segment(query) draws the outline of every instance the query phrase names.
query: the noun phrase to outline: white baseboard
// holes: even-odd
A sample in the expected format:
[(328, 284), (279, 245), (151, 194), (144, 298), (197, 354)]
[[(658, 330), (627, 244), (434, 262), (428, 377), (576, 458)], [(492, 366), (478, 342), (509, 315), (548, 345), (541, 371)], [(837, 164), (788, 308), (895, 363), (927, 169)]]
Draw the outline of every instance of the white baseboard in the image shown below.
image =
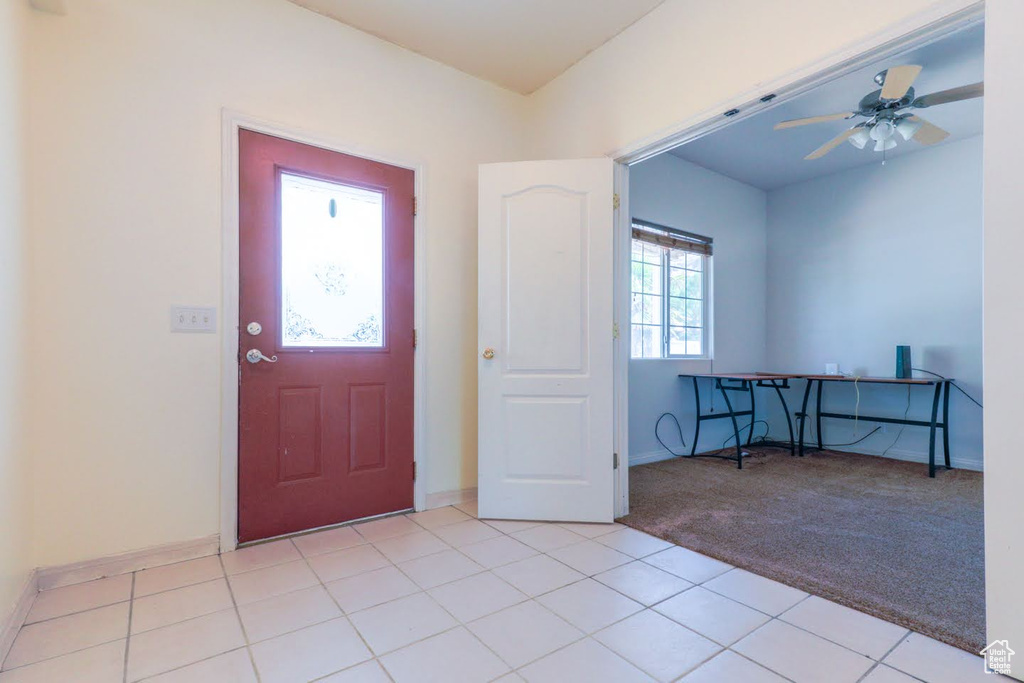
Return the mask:
[[(677, 457), (663, 449), (635, 454), (630, 453), (629, 467), (673, 459)], [(927, 464), (929, 455), (925, 452), (895, 449), (890, 449), (884, 457), (891, 459)], [(980, 458), (966, 458), (953, 456), (951, 463), (955, 469), (963, 469), (975, 471), (983, 471), (983, 464)], [(881, 452), (871, 452), (867, 449), (859, 450), (852, 448), (833, 448), (832, 450), (878, 456), (881, 457)], [(945, 461), (940, 451), (936, 453), (936, 465), (941, 466)]]
[(0, 624), (0, 662), (4, 661), (11, 647), (31, 608), (38, 591), (38, 570), (33, 569), (28, 575), (13, 609)]
[(667, 460), (674, 459), (678, 457), (663, 449), (641, 453), (630, 453), (629, 458), (629, 467)]
[[(894, 449), (890, 449), (884, 457), (891, 459), (928, 464), (928, 452)], [(950, 461), (954, 469), (963, 469), (975, 471), (983, 471), (983, 463), (979, 457), (967, 458), (954, 456)], [(881, 451), (872, 452), (867, 449), (856, 451), (852, 448), (835, 448), (831, 450), (853, 452), (882, 457)], [(943, 466), (945, 461), (941, 449), (941, 445), (937, 445), (935, 462), (937, 467)]]
[(65, 565), (42, 568), (38, 570), (38, 590), (45, 590), (139, 570), (217, 554), (219, 550), (219, 534), (189, 541), (165, 544), (105, 557)]
[(464, 489), (432, 493), (427, 494), (426, 499), (425, 509), (431, 509), (473, 501), (477, 499), (478, 488), (474, 487)]

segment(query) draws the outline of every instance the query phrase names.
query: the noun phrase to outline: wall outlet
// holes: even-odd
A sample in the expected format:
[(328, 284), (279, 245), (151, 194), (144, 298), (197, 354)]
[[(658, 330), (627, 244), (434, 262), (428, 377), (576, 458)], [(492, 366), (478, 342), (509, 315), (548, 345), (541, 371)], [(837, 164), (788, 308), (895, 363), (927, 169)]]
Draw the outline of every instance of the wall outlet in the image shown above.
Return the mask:
[(171, 331), (178, 333), (211, 333), (216, 332), (216, 309), (212, 307), (175, 306), (171, 308), (170, 317)]
[(839, 367), (838, 363), (825, 363), (825, 375), (839, 375)]

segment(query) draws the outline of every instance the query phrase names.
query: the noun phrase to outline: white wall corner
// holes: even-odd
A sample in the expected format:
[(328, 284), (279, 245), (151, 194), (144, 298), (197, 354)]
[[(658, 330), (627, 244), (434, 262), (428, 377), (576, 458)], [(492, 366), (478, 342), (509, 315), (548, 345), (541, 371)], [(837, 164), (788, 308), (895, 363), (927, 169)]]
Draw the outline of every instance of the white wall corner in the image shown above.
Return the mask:
[(31, 608), (39, 589), (38, 570), (32, 570), (22, 587), (12, 612), (6, 616), (0, 624), (0, 662), (4, 661), (11, 647)]
[(68, 13), (66, 0), (29, 0), (29, 4), (36, 10), (57, 15), (65, 15)]

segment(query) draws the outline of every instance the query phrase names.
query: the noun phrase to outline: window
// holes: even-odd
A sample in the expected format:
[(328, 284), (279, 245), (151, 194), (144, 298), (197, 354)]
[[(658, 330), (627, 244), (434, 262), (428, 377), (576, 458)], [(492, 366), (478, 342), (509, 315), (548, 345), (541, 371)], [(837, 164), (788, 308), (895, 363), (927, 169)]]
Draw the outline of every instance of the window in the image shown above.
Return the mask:
[(384, 193), (286, 173), (280, 175), (282, 343), (283, 347), (384, 347)]
[(712, 245), (712, 239), (635, 219), (632, 224), (631, 289), (631, 356), (635, 358), (706, 357), (710, 355), (708, 328), (708, 274)]

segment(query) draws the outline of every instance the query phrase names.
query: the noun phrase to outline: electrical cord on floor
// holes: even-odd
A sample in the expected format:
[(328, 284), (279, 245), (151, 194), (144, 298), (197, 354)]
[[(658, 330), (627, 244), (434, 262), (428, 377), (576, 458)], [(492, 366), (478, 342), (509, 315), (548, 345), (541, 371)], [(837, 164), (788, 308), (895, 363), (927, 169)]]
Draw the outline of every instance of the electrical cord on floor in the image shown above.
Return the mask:
[[(762, 438), (762, 440), (766, 438), (770, 430), (770, 425), (766, 421), (762, 420), (758, 420), (753, 423), (755, 425), (759, 423), (765, 425), (766, 430), (765, 434)], [(737, 438), (735, 433), (728, 436), (723, 442), (722, 448), (724, 449), (730, 440)], [(750, 424), (749, 424), (737, 430), (741, 433), (747, 429), (754, 427)]]
[(921, 372), (949, 381), (951, 385), (963, 394), (980, 408), (983, 409), (983, 405), (968, 393), (955, 382), (950, 380), (942, 375), (931, 371), (919, 368), (912, 368), (913, 371)]
[(672, 412), (666, 412), (661, 415), (656, 422), (655, 431), (655, 435), (657, 440), (661, 446), (675, 457), (685, 457), (686, 453), (677, 453), (662, 440), (659, 433), (659, 428), (661, 423), (664, 418), (669, 417), (675, 422), (680, 441), (684, 449), (686, 448), (686, 443), (682, 433), (681, 426), (677, 417)]

